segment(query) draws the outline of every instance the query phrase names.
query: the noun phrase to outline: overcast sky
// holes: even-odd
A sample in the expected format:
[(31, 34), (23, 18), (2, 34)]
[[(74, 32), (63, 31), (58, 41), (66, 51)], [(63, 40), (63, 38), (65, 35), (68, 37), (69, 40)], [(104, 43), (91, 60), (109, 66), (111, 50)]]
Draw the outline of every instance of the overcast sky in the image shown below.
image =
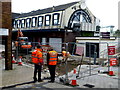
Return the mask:
[[(117, 30), (118, 26), (118, 3), (120, 0), (86, 0), (86, 4), (89, 9), (93, 14), (94, 15), (98, 18), (99, 18), (101, 22), (100, 23), (101, 26), (105, 26), (114, 25), (116, 28)], [(34, 10), (47, 8), (50, 7), (59, 5), (68, 3), (76, 1), (81, 1), (79, 0), (11, 0), (12, 2), (12, 12), (21, 13), (29, 12)]]

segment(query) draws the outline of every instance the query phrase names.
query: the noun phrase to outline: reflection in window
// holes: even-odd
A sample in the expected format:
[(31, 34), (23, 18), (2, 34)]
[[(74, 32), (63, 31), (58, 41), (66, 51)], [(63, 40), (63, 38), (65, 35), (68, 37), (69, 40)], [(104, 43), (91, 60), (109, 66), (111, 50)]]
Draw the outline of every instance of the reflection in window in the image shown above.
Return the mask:
[(39, 16), (38, 19), (38, 25), (39, 27), (42, 26), (43, 22), (43, 16)]
[(59, 23), (59, 14), (54, 14), (53, 17), (53, 25), (58, 25)]
[(46, 15), (45, 18), (45, 26), (49, 26), (50, 24), (50, 15)]
[(36, 19), (38, 18), (34, 17), (32, 19), (32, 27), (35, 27), (36, 25)]
[(21, 20), (21, 27), (24, 28), (25, 26), (25, 20), (23, 20), (25, 19)]
[(26, 27), (29, 28), (30, 26), (30, 18), (26, 19)]

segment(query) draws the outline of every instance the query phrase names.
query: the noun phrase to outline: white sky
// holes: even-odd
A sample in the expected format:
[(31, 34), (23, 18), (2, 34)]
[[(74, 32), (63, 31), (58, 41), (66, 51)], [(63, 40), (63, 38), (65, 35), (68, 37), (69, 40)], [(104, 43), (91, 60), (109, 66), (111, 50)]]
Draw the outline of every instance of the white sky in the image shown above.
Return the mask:
[[(93, 14), (94, 15), (98, 18), (100, 19), (100, 25), (103, 26), (107, 26), (112, 25), (116, 27), (117, 30), (118, 26), (118, 3), (120, 0), (86, 0), (86, 4), (89, 9)], [(21, 13), (29, 12), (34, 10), (47, 8), (50, 7), (59, 5), (68, 3), (76, 1), (76, 0), (11, 0), (12, 2), (12, 12)], [(80, 0), (77, 0), (78, 1)]]

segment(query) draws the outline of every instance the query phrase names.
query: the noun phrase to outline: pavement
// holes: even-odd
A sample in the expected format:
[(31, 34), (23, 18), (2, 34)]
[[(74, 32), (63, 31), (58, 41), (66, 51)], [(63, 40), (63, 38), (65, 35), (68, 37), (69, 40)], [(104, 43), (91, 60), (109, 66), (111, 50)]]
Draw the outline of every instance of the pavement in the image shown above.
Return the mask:
[[(4, 58), (2, 59), (0, 59), (0, 67), (1, 71), (0, 78), (2, 82), (0, 82), (1, 83), (0, 86), (1, 87), (4, 89), (17, 88), (26, 88), (33, 89), (38, 88), (47, 89), (64, 88), (96, 88), (119, 88), (119, 87), (118, 83), (120, 79), (118, 75), (118, 67), (111, 67), (110, 69), (114, 71), (115, 76), (110, 76), (102, 72), (107, 71), (107, 69), (109, 68), (96, 65), (82, 65), (80, 70), (81, 70), (78, 78), (76, 78), (76, 80), (77, 86), (73, 86), (71, 85), (71, 81), (74, 80), (74, 76), (73, 71), (69, 72), (68, 75), (69, 85), (64, 85), (66, 84), (61, 81), (60, 83), (60, 79), (61, 77), (63, 78), (67, 77), (65, 75), (61, 76), (56, 76), (55, 83), (48, 83), (48, 80), (50, 80), (46, 78), (46, 74), (48, 77), (49, 72), (42, 72), (42, 77), (44, 80), (45, 81), (38, 83), (40, 82), (33, 83), (32, 80), (33, 82), (32, 76), (33, 78), (33, 66), (28, 65), (23, 63), (22, 67), (16, 64), (13, 64), (13, 70), (5, 70), (4, 61), (5, 61)], [(76, 69), (77, 73), (79, 69), (79, 65)], [(100, 73), (97, 72), (100, 71)], [(77, 75), (77, 74), (78, 73), (74, 74)], [(90, 69), (91, 67), (91, 71)]]

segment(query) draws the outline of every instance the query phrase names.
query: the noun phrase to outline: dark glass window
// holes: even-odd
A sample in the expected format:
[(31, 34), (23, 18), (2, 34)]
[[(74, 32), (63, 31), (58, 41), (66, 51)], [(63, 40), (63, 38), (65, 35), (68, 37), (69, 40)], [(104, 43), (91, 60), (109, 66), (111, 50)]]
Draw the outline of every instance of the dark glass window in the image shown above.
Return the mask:
[(50, 22), (51, 16), (50, 15), (46, 15), (45, 18), (45, 26), (50, 26)]
[(25, 26), (25, 20), (23, 18), (21, 21), (21, 28), (24, 28)]
[(53, 14), (53, 25), (59, 25), (59, 13), (55, 14)]
[(43, 16), (39, 16), (38, 19), (38, 25), (40, 28), (43, 24)]
[(33, 17), (32, 20), (32, 27), (36, 27), (36, 22), (37, 18), (35, 17)]
[(26, 27), (29, 28), (30, 26), (31, 19), (29, 18), (27, 18), (26, 21)]

